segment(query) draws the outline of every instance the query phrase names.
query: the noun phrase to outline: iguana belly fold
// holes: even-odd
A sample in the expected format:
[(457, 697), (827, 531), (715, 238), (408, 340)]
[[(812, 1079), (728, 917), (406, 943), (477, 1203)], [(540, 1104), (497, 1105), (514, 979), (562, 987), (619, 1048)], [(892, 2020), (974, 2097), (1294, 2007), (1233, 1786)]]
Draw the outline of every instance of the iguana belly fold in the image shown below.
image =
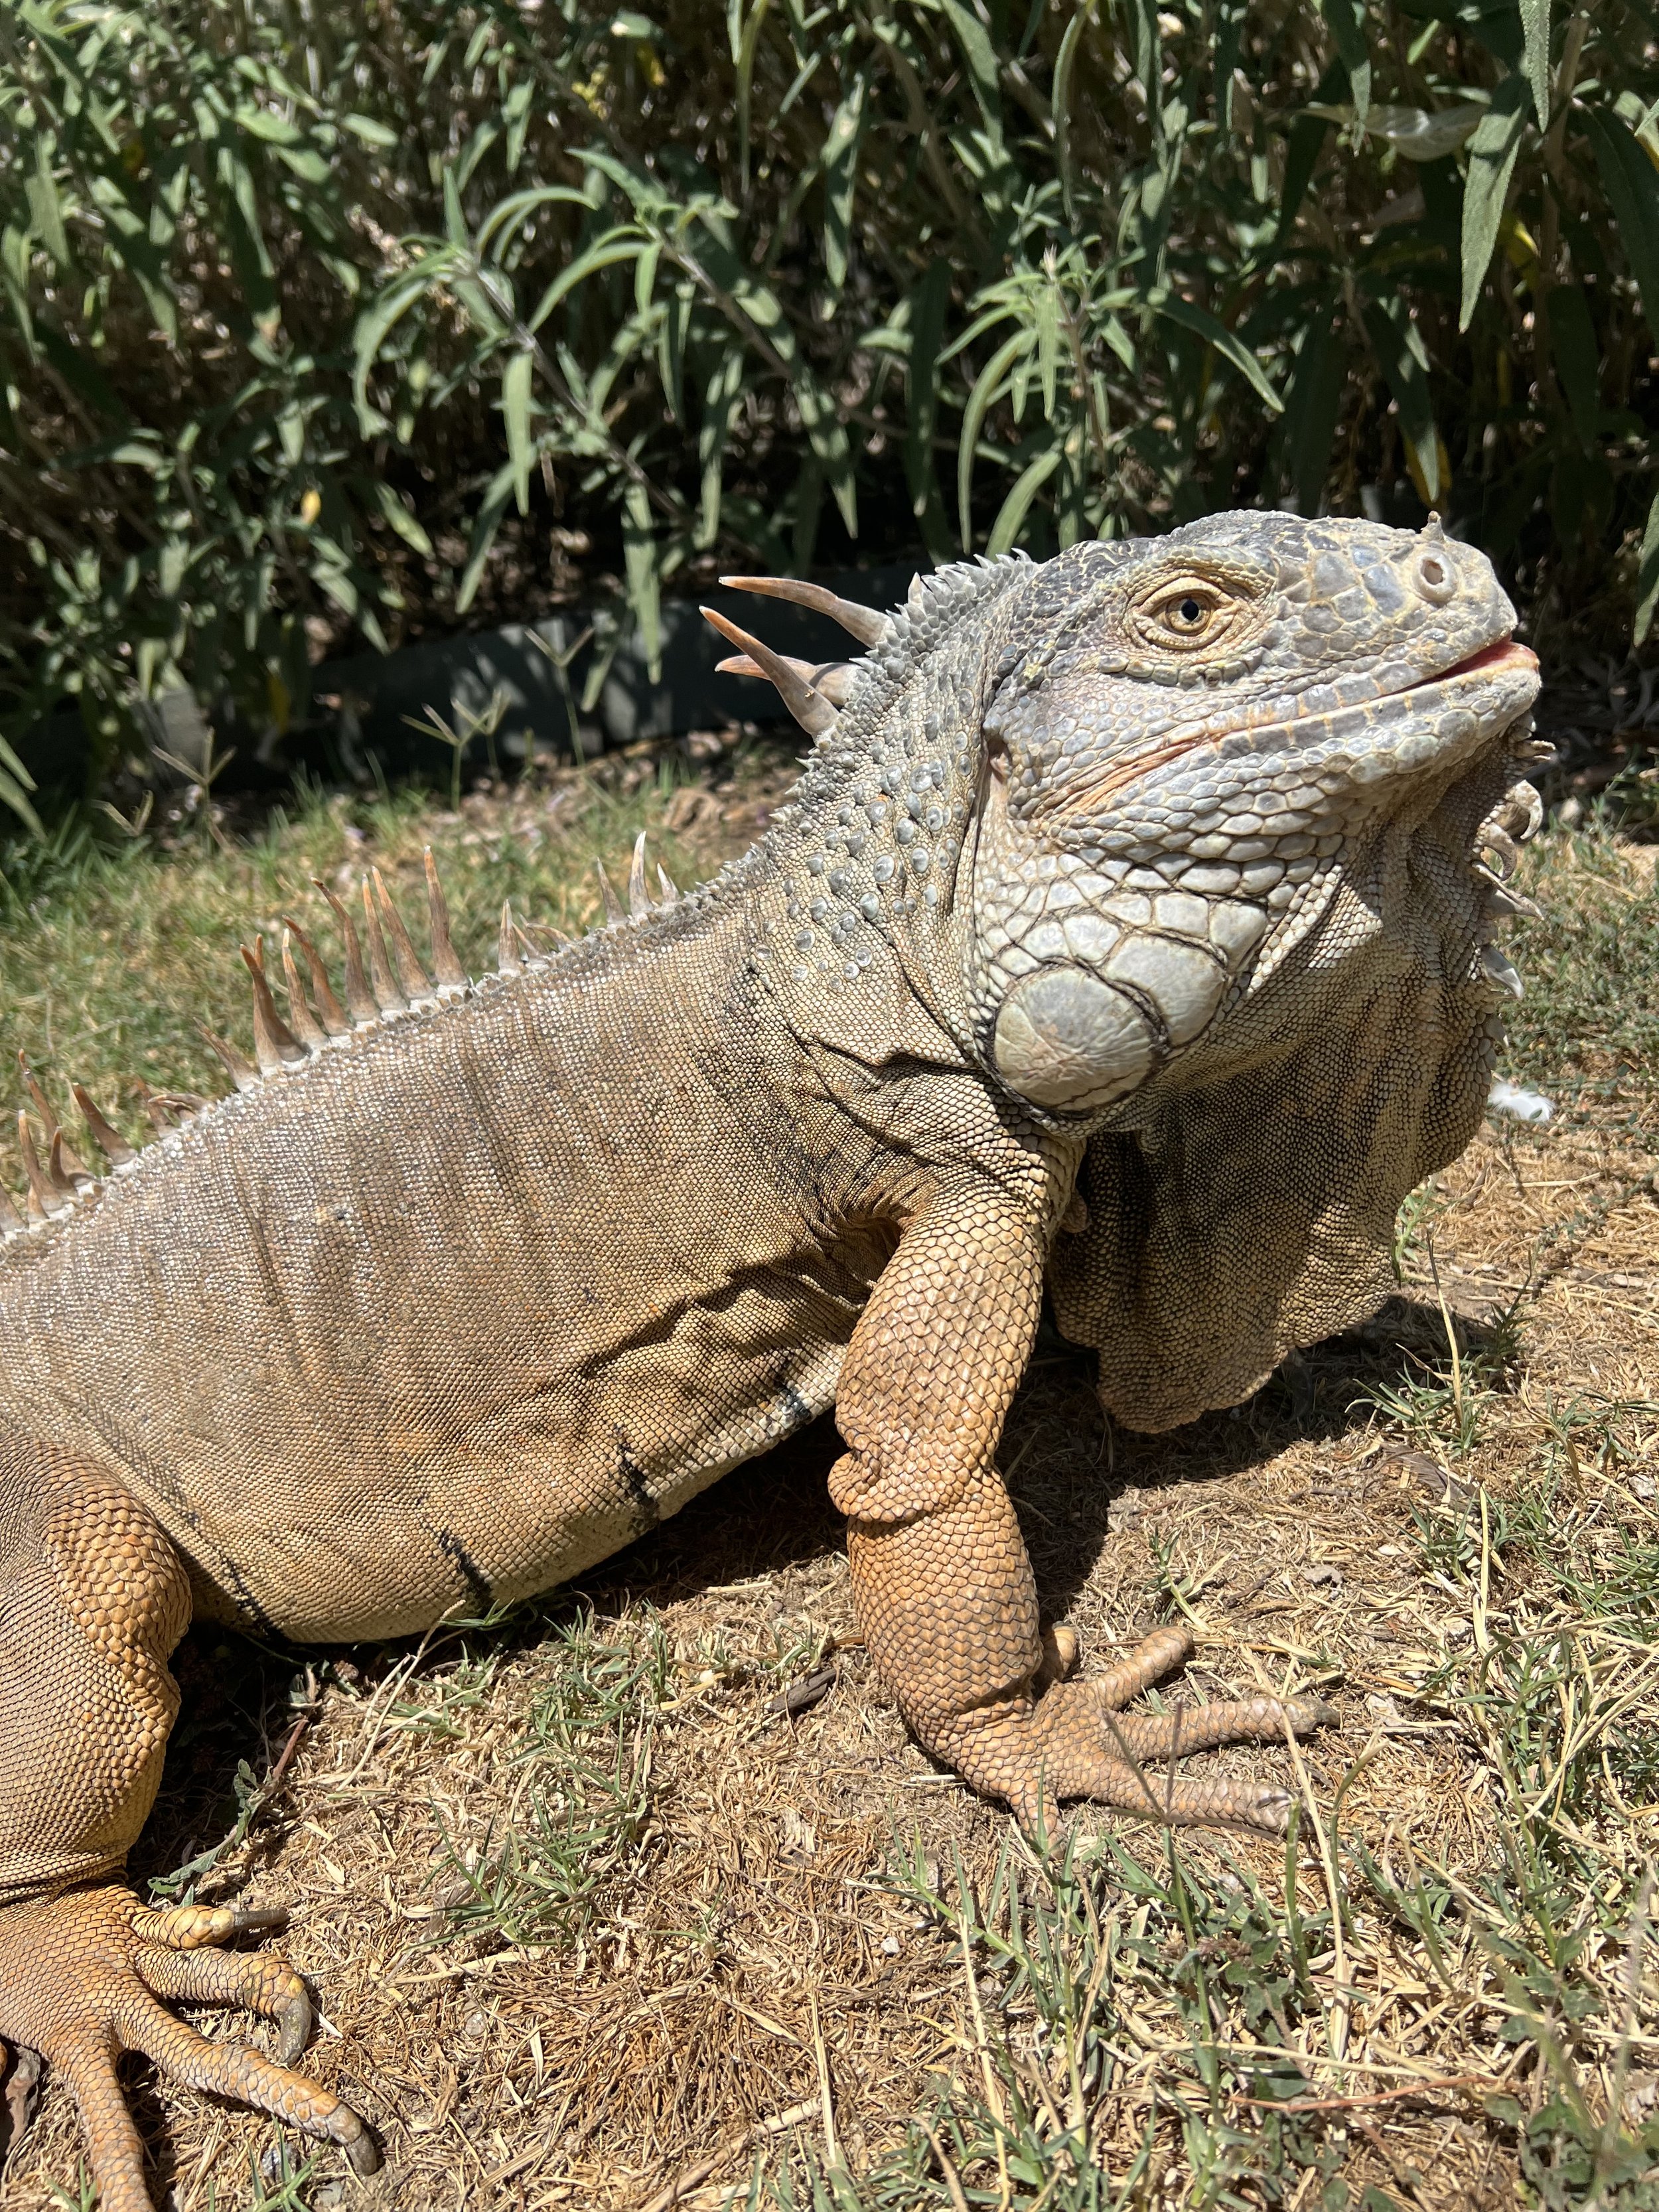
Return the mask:
[[(252, 946), (255, 1060), (220, 1046), (236, 1088), (138, 1152), (77, 1091), (107, 1176), (84, 1170), (32, 1076), (26, 1211), (0, 1208), (0, 2033), (61, 2069), (80, 2106), (104, 2212), (143, 2212), (147, 2181), (113, 2061), (135, 2048), (179, 2080), (271, 2110), (371, 2171), (380, 2153), (357, 2112), (293, 2069), (311, 2024), (305, 1986), (279, 1958), (216, 1948), (261, 1917), (141, 1908), (120, 1874), (152, 1801), (178, 1698), (167, 1662), (192, 1607), (297, 1638), (334, 1641), (423, 1630), (575, 1576), (833, 1402), (847, 1449), (834, 1471), (860, 1621), (876, 1668), (923, 1743), (1030, 1824), (1081, 1795), (1154, 1819), (1280, 1830), (1283, 1789), (1176, 1773), (1188, 1752), (1319, 1726), (1322, 1707), (1264, 1698), (1137, 1717), (1120, 1709), (1190, 1648), (1176, 1627), (1107, 1670), (1069, 1680), (1075, 1639), (1041, 1635), (1032, 1575), (994, 1456), (1048, 1287), (1067, 1332), (1099, 1350), (1102, 1398), (1129, 1423), (1166, 1426), (1244, 1395), (1286, 1352), (1369, 1310), (1399, 1200), (1474, 1130), (1514, 971), (1491, 943), (1516, 839), (1536, 824), (1524, 763), (1538, 674), (1487, 562), (1442, 533), (1241, 514), (1139, 540), (943, 571), (884, 617), (785, 580), (756, 585), (841, 616), (869, 653), (854, 665), (808, 668), (724, 626), (816, 740), (793, 800), (747, 858), (687, 897), (652, 897), (636, 852), (628, 912), (581, 945), (534, 957), (505, 915), (492, 972), (468, 976), (431, 876), (429, 975), (378, 876), (342, 926), (341, 990), (297, 927), (284, 942), (285, 1014)], [(175, 1998), (246, 2003), (278, 2024), (278, 2058), (197, 2036), (167, 2009)]]

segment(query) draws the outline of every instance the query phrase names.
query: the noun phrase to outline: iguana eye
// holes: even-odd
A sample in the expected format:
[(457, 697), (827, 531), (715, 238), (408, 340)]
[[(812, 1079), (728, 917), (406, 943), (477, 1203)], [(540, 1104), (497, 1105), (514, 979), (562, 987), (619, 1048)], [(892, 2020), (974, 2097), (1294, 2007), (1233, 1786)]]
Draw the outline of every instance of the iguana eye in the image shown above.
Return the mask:
[(1261, 597), (1250, 586), (1253, 580), (1241, 577), (1237, 586), (1231, 578), (1206, 574), (1201, 568), (1168, 569), (1151, 579), (1124, 609), (1125, 628), (1158, 656), (1209, 656), (1226, 640), (1231, 650), (1241, 633), (1247, 636), (1257, 624)]
[(1188, 589), (1166, 600), (1158, 611), (1162, 625), (1184, 641), (1194, 640), (1206, 633), (1219, 610), (1214, 599), (1206, 596), (1201, 598), (1193, 590)]

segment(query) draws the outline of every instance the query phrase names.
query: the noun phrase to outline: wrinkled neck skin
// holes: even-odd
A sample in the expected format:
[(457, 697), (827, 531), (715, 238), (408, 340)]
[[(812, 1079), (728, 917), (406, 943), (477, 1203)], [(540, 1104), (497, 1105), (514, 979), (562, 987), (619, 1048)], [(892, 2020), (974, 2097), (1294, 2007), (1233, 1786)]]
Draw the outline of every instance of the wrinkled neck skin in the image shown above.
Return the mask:
[(1515, 614), (1484, 556), (1441, 534), (1255, 513), (1217, 516), (1158, 540), (1080, 544), (1051, 562), (950, 570), (919, 586), (864, 663), (836, 729), (820, 742), (773, 848), (779, 862), (763, 930), (767, 983), (796, 1036), (859, 1057), (918, 1056), (976, 1072), (1044, 1126), (1079, 1137), (1137, 1126), (1171, 1094), (1225, 1079), (1289, 1025), (1324, 1020), (1345, 976), (1363, 977), (1371, 939), (1390, 939), (1479, 979), (1488, 914), (1514, 906), (1474, 856), (1485, 822), (1509, 784), (1538, 686), (1535, 659), (1510, 640)]

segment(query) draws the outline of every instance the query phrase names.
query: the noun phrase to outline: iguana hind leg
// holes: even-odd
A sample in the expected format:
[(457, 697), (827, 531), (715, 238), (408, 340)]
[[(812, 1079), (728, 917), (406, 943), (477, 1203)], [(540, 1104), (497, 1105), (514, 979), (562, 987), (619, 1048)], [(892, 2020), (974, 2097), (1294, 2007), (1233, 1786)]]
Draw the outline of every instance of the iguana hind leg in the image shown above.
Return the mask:
[(832, 1474), (832, 1494), (849, 1516), (848, 1553), (858, 1613), (872, 1659), (921, 1741), (984, 1792), (1006, 1799), (1028, 1826), (1064, 1797), (1088, 1796), (1159, 1821), (1281, 1832), (1290, 1801), (1284, 1790), (1224, 1779), (1177, 1780), (1173, 1765), (1187, 1751), (1311, 1730), (1330, 1716), (1316, 1701), (1258, 1698), (1120, 1719), (1116, 1710), (1190, 1653), (1185, 1630), (1160, 1630), (1101, 1680), (1054, 1680), (1075, 1650), (1070, 1638), (1040, 1639), (1033, 1577), (1013, 1510), (992, 1457), (1028, 1355), (1040, 1302), (1044, 1247), (1037, 1221), (1006, 1194), (981, 1188), (941, 1201), (905, 1233), (854, 1333), (840, 1381), (837, 1419), (850, 1450)]
[(191, 1906), (154, 1912), (119, 1881), (120, 1870), (154, 1801), (178, 1696), (167, 1662), (189, 1619), (189, 1589), (179, 1556), (147, 1510), (103, 1470), (38, 1444), (0, 1443), (0, 2039), (39, 2052), (67, 2078), (80, 2111), (103, 2212), (149, 2212), (140, 2142), (115, 2073), (120, 2053), (138, 2051), (177, 2080), (276, 2112), (301, 2131), (339, 2143), (357, 2172), (373, 2171), (379, 2155), (362, 2120), (330, 2092), (240, 2045), (209, 2041), (169, 2014), (161, 1998), (240, 2003), (277, 2021), (284, 2060), (296, 2056), (311, 2027), (310, 2002), (299, 1977), (279, 1959), (202, 1948), (270, 1926), (273, 1915)]

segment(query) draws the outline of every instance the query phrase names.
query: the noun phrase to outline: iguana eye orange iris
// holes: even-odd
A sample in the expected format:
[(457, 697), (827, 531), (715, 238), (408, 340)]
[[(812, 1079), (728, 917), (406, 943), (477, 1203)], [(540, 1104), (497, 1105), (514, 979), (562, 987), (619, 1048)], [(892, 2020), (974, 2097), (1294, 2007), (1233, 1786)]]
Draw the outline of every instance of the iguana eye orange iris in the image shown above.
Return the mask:
[(1238, 599), (1218, 583), (1207, 578), (1178, 575), (1127, 611), (1129, 624), (1143, 642), (1164, 649), (1212, 648), (1231, 628), (1244, 608)]

